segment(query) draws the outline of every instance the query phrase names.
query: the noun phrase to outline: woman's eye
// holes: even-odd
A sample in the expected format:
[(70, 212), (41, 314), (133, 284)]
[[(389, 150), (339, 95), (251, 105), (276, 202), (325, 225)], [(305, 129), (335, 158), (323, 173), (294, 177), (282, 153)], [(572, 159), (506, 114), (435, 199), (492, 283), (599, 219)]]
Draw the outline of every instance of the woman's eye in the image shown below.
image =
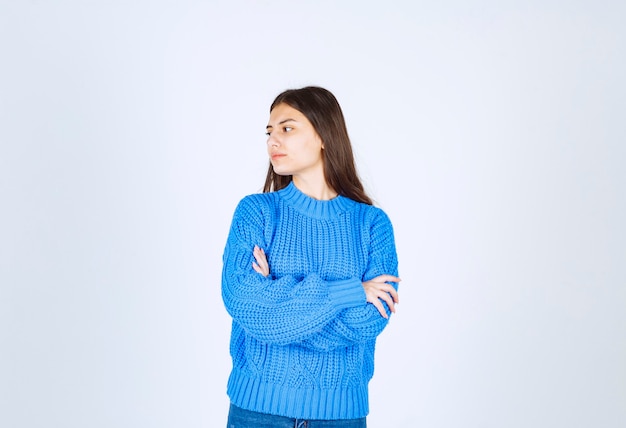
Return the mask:
[(291, 127), (285, 126), (287, 127), (283, 127), (283, 131), (286, 132), (290, 132), (293, 128)]
[(265, 135), (269, 137), (271, 133), (269, 132), (265, 132)]

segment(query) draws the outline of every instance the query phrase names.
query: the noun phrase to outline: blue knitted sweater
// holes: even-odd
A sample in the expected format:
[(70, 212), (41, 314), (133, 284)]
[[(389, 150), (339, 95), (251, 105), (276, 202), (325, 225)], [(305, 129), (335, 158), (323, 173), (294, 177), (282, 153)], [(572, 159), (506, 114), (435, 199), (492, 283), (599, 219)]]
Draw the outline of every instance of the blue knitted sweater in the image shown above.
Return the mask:
[[(233, 319), (230, 349), (233, 365), (226, 390), (233, 404), (248, 410), (296, 418), (319, 419), (348, 419), (364, 417), (368, 412), (368, 383), (373, 374), (375, 341), (388, 322), (372, 304), (367, 303), (362, 282), (383, 274), (397, 275), (397, 261), (392, 226), (387, 216), (381, 209), (340, 196), (328, 201), (315, 200), (302, 193), (293, 183), (280, 191), (246, 196), (237, 206), (223, 256), (222, 296), (227, 310)], [(264, 249), (270, 265), (270, 276), (266, 278), (252, 270), (253, 250), (255, 244)]]

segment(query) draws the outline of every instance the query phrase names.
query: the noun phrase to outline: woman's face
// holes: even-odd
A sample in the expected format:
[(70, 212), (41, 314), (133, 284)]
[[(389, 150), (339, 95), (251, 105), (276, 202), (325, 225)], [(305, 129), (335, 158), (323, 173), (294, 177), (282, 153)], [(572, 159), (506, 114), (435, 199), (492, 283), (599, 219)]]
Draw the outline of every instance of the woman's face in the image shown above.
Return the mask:
[(267, 148), (274, 171), (280, 175), (291, 175), (298, 177), (321, 175), (323, 177), (322, 141), (310, 122), (302, 113), (286, 104), (282, 103), (274, 107), (270, 114), (269, 122), (266, 128), (268, 137)]

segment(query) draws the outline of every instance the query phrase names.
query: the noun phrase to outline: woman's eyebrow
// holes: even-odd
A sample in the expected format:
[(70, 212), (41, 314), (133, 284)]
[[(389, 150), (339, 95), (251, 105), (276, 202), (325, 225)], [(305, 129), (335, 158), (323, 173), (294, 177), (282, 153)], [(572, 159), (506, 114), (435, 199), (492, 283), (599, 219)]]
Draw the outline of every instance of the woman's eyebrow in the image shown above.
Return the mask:
[[(288, 118), (279, 122), (278, 125), (281, 125), (285, 123), (290, 121), (297, 122), (295, 119)], [(266, 129), (273, 128), (273, 126), (272, 125), (268, 125), (267, 124)]]

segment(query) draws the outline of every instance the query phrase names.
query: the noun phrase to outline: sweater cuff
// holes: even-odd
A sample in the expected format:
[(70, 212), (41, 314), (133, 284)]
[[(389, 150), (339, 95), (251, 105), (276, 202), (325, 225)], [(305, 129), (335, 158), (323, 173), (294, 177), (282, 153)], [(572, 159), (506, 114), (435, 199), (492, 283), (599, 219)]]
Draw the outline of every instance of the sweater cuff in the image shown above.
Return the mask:
[(334, 306), (339, 310), (357, 306), (364, 304), (366, 300), (365, 292), (361, 282), (358, 278), (351, 278), (351, 279), (332, 281), (329, 284), (329, 294)]

